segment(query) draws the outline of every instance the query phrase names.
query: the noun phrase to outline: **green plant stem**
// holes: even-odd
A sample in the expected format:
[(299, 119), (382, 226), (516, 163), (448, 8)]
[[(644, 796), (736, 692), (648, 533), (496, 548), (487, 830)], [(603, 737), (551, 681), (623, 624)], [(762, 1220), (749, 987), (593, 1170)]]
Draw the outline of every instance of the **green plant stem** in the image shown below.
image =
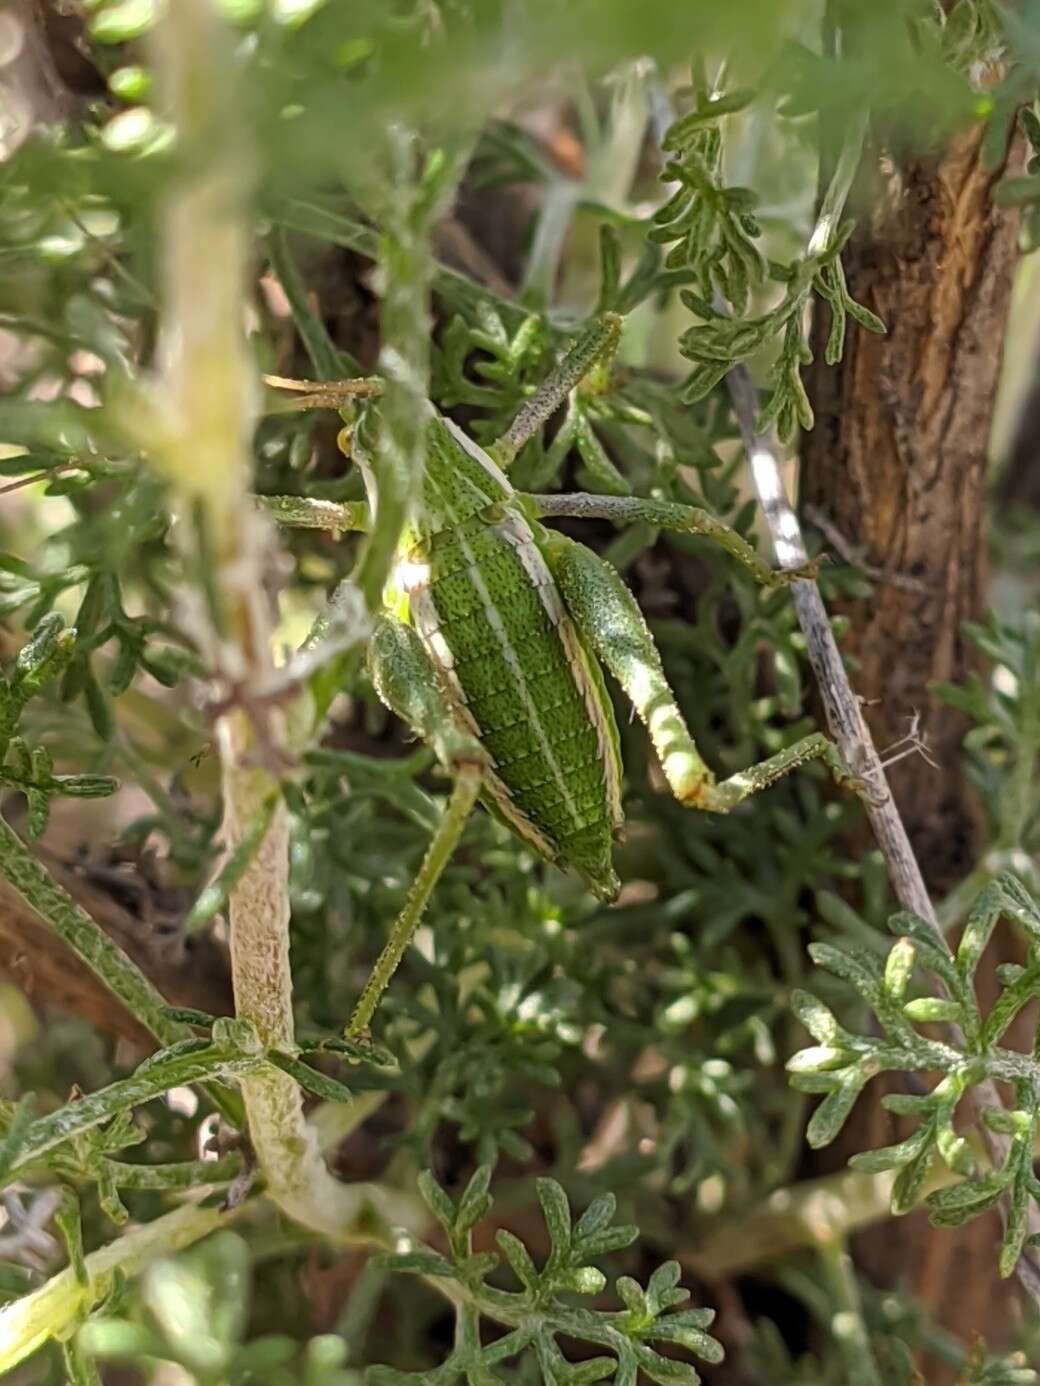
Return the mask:
[(55, 1112), (31, 1124), (27, 1137), (15, 1153), (8, 1171), (9, 1177), (65, 1142), (102, 1124), (120, 1113), (154, 1099), (172, 1088), (227, 1074), (234, 1074), (255, 1066), (257, 1058), (222, 1053), (213, 1046), (204, 1051), (164, 1058), (161, 1054), (128, 1077), (66, 1104)]
[(216, 1185), (231, 1182), (242, 1170), (241, 1155), (233, 1154), (216, 1160), (185, 1161), (162, 1164), (135, 1164), (114, 1160), (106, 1160), (105, 1166), (113, 1181), (121, 1189), (172, 1191), (176, 1190), (193, 1191), (206, 1184)]
[(7, 1372), (49, 1340), (63, 1335), (113, 1288), (117, 1274), (130, 1278), (158, 1257), (169, 1255), (197, 1241), (232, 1219), (242, 1208), (226, 1211), (192, 1202), (150, 1222), (130, 1229), (113, 1242), (85, 1257), (86, 1282), (80, 1285), (71, 1267), (59, 1273), (34, 1292), (19, 1298), (0, 1311), (0, 1373)]
[[(263, 1046), (292, 1052), (294, 1044), (288, 937), (288, 813), (270, 765), (277, 761), (284, 732), (278, 712), (261, 713), (263, 691), (273, 682), (272, 619), (265, 586), (269, 531), (250, 498), (252, 430), (256, 412), (254, 369), (244, 339), (242, 312), (249, 255), (249, 201), (252, 159), (239, 102), (233, 46), (225, 23), (210, 0), (180, 0), (168, 9), (156, 33), (158, 61), (185, 164), (168, 200), (164, 222), (163, 412), (174, 419), (174, 429), (155, 457), (178, 489), (199, 547), (187, 556), (206, 580), (208, 603), (196, 612), (196, 633), (213, 675), (236, 691), (238, 704), (217, 723), (225, 810), (224, 843), (233, 856), (275, 795), (268, 828), (229, 894), (232, 975), (237, 1015), (253, 1022)], [(328, 1237), (345, 1236), (365, 1199), (330, 1176), (305, 1121), (300, 1088), (289, 1075), (269, 1065), (241, 1079), (251, 1140), (271, 1198), (296, 1221)]]
[(847, 201), (860, 164), (869, 117), (869, 109), (863, 108), (852, 118), (846, 131), (836, 166), (820, 204), (815, 225), (808, 244), (809, 258), (825, 255), (829, 250), (841, 223)]
[[(166, 1000), (142, 971), (50, 874), (46, 867), (34, 857), (6, 821), (0, 816), (0, 872), (16, 892), (108, 988), (134, 1018), (164, 1046), (190, 1036), (190, 1029), (169, 1017)], [(207, 1095), (229, 1122), (238, 1126), (243, 1118), (238, 1096), (214, 1084), (205, 1084)]]
[(22, 842), (4, 819), (0, 818), (0, 872), (25, 903), (43, 920), (107, 987), (133, 1017), (162, 1044), (169, 1044), (185, 1037), (189, 1032), (186, 1027), (172, 1020), (166, 1012), (167, 1002), (136, 964), (109, 938), (95, 921), (58, 883)]
[(822, 1244), (819, 1251), (819, 1259), (824, 1279), (838, 1308), (830, 1317), (829, 1327), (838, 1350), (845, 1363), (848, 1386), (883, 1386), (883, 1379), (871, 1349), (870, 1338), (864, 1319), (858, 1283), (852, 1261), (844, 1242), (833, 1240)]

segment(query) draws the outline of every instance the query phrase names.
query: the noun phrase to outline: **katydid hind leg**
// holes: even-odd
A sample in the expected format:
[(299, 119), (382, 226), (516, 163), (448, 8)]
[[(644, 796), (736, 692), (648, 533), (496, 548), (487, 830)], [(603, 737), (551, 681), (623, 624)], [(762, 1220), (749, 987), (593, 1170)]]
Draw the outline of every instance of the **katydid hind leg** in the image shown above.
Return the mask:
[(557, 535), (552, 542), (554, 575), (571, 616), (584, 637), (627, 694), (648, 731), (672, 793), (682, 804), (711, 812), (725, 812), (810, 759), (822, 759), (840, 784), (859, 789), (859, 783), (843, 763), (837, 748), (822, 734), (812, 735), (719, 783), (704, 761), (687, 726), (666, 677), (658, 650), (636, 601), (615, 570), (586, 547)]
[(405, 623), (387, 614), (378, 621), (369, 652), (369, 669), (378, 694), (385, 703), (435, 749), (443, 764), (453, 773), (454, 783), (449, 803), (433, 835), (403, 907), (368, 978), (346, 1031), (349, 1038), (364, 1033), (422, 918), (431, 894), (458, 844), (481, 789), (486, 756), (478, 742), (459, 727), (441, 693), (432, 663), (415, 632)]

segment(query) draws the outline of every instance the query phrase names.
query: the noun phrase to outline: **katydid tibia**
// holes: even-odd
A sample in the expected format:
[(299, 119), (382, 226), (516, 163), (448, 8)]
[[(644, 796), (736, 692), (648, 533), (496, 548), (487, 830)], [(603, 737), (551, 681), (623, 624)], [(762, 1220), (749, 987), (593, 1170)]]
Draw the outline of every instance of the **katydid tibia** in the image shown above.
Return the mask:
[[(859, 787), (833, 744), (821, 734), (811, 735), (719, 783), (698, 752), (663, 671), (660, 655), (636, 601), (613, 567), (582, 545), (544, 526), (543, 520), (562, 516), (634, 522), (710, 537), (766, 585), (810, 576), (815, 569), (772, 571), (740, 535), (702, 509), (654, 499), (585, 493), (541, 496), (514, 491), (506, 473), (520, 449), (593, 367), (611, 357), (620, 335), (620, 318), (607, 313), (579, 337), (551, 377), (523, 407), (501, 440), (486, 450), (430, 407), (422, 491), (404, 532), (369, 653), (369, 671), (380, 698), (433, 748), (456, 786), (402, 911), (346, 1031), (353, 1036), (366, 1029), (477, 799), (542, 856), (562, 867), (575, 869), (601, 900), (614, 900), (620, 887), (612, 862), (613, 839), (622, 822), (619, 738), (602, 668), (617, 680), (647, 728), (671, 791), (685, 806), (724, 813), (809, 759), (822, 759), (839, 782)], [(303, 407), (335, 407), (349, 399), (378, 395), (378, 382), (370, 380), (300, 384)], [(308, 517), (306, 500), (268, 497), (267, 506), (285, 522), (334, 525), (327, 514)], [(346, 518), (351, 528), (367, 529), (370, 517), (364, 505), (354, 505)]]

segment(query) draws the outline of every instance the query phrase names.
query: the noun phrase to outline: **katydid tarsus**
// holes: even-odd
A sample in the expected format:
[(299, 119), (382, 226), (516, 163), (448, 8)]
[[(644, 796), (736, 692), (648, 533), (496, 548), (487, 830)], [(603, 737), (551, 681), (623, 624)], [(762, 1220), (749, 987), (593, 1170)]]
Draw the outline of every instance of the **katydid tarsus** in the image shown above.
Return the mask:
[[(501, 440), (485, 450), (430, 406), (422, 488), (402, 538), (369, 651), (369, 673), (382, 701), (432, 747), (454, 780), (454, 791), (404, 906), (356, 1007), (347, 1032), (354, 1036), (368, 1025), (478, 798), (528, 845), (557, 865), (577, 871), (596, 895), (609, 902), (620, 890), (612, 862), (613, 839), (622, 822), (619, 739), (601, 668), (616, 679), (646, 726), (672, 794), (685, 806), (724, 814), (809, 759), (822, 759), (840, 783), (860, 787), (827, 737), (816, 733), (720, 782), (704, 762), (667, 682), (658, 650), (636, 601), (614, 568), (586, 547), (546, 527), (542, 521), (561, 516), (650, 523), (659, 528), (710, 537), (764, 584), (788, 583), (815, 570), (772, 571), (740, 535), (704, 510), (661, 500), (589, 493), (537, 495), (514, 491), (507, 473), (519, 450), (595, 366), (601, 370), (616, 349), (622, 321), (606, 313), (579, 336), (548, 381), (525, 403)], [(283, 523), (366, 530), (372, 521), (367, 505), (311, 507), (303, 497), (268, 497), (264, 503)], [(378, 397), (379, 382), (370, 379), (315, 383), (268, 379), (275, 388), (300, 390), (295, 407), (337, 407)]]

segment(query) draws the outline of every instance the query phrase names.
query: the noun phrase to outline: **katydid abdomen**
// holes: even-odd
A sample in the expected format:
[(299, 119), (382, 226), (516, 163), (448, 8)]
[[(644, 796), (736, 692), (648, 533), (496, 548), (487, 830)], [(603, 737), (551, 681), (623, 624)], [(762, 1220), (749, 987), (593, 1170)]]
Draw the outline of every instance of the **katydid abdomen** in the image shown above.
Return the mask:
[(600, 896), (613, 899), (618, 885), (611, 864), (612, 835), (621, 818), (615, 728), (601, 678), (566, 613), (546, 558), (524, 515), (506, 501), (425, 537), (424, 561), (411, 564), (412, 581), (407, 584), (411, 621), (440, 673), (446, 695), (460, 724), (477, 737), (492, 761), (485, 782), (485, 801), (513, 830), (551, 860), (576, 868)]

